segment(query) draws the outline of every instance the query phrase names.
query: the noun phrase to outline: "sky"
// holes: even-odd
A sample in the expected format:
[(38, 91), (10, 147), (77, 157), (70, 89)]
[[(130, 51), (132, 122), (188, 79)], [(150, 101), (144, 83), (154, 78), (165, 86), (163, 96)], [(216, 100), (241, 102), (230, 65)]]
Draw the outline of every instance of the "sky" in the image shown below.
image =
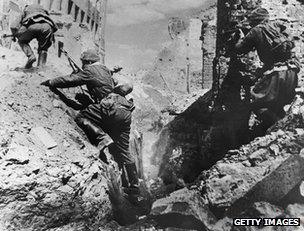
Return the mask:
[(168, 21), (170, 17), (177, 16), (185, 19), (190, 15), (201, 10), (208, 0), (108, 0), (106, 26), (106, 65), (112, 67), (115, 65), (119, 65), (130, 71), (136, 72), (136, 71), (150, 67), (158, 53), (162, 48), (170, 39), (168, 31)]

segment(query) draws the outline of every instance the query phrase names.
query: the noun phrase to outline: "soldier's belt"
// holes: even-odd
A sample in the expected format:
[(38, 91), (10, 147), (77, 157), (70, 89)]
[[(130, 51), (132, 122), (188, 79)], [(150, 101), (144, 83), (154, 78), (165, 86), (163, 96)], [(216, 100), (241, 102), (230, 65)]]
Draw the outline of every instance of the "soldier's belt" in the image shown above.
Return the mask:
[(265, 73), (264, 71), (264, 75), (268, 75), (274, 72), (285, 71), (286, 71), (290, 69), (297, 69), (298, 67), (296, 65), (292, 64), (288, 64), (290, 63), (278, 66), (275, 66), (271, 69), (266, 71)]

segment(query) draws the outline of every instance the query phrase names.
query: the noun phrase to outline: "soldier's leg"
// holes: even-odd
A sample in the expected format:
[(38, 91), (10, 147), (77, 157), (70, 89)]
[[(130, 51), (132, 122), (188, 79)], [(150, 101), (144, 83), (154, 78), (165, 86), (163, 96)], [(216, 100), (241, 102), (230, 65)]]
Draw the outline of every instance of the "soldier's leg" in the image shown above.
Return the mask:
[(101, 114), (99, 109), (99, 105), (95, 104), (92, 104), (87, 108), (78, 113), (78, 114), (75, 119), (75, 120), (77, 124), (86, 134), (92, 143), (100, 148), (101, 151), (105, 148), (109, 146), (113, 141), (109, 135), (101, 128), (100, 124), (102, 120)]
[(122, 109), (118, 109), (115, 118), (116, 126), (111, 128), (109, 132), (110, 136), (114, 139), (113, 151), (112, 152), (115, 159), (119, 164), (126, 171), (127, 179), (122, 179), (129, 183), (125, 185), (127, 193), (135, 193), (135, 194), (139, 193), (139, 182), (137, 170), (134, 158), (131, 154), (129, 148), (129, 143), (131, 124), (131, 112), (127, 110)]
[(53, 30), (51, 26), (47, 23), (42, 23), (38, 24), (34, 24), (33, 26), (37, 32), (36, 34), (36, 38), (38, 42), (38, 66), (43, 66), (46, 64), (47, 58), (47, 52), (49, 48), (52, 44), (53, 36)]
[(34, 39), (35, 35), (33, 31), (29, 28), (23, 26), (19, 29), (17, 39), (18, 37), (18, 42), (23, 52), (24, 52), (28, 59), (26, 64), (25, 67), (27, 69), (32, 67), (32, 65), (36, 60), (34, 53), (29, 44), (32, 39)]

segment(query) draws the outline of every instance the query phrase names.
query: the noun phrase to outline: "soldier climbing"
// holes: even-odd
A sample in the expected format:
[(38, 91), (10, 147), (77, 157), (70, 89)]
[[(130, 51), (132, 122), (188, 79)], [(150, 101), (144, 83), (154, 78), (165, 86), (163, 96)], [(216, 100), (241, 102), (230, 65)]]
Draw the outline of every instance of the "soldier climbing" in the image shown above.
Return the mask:
[(264, 64), (262, 68), (258, 69), (256, 74), (259, 79), (251, 91), (252, 101), (250, 106), (261, 122), (256, 128), (256, 135), (263, 135), (269, 127), (275, 123), (279, 119), (284, 117), (285, 113), (283, 107), (287, 104), (291, 103), (295, 95), (295, 89), (298, 83), (298, 78), (297, 74), (300, 70), (300, 66), (295, 56), (293, 56), (292, 51), (294, 44), (284, 33), (285, 27), (277, 23), (269, 21), (269, 14), (267, 10), (263, 8), (258, 8), (249, 15), (248, 19), (251, 29), (245, 37), (241, 29), (239, 32), (239, 39), (235, 46), (237, 53), (242, 54), (247, 53), (255, 48), (260, 59)]
[(96, 145), (99, 149), (101, 158), (112, 155), (122, 171), (122, 185), (126, 194), (131, 201), (136, 203), (139, 196), (139, 181), (134, 158), (131, 155), (129, 149), (129, 137), (130, 133), (132, 112), (134, 108), (133, 102), (124, 97), (131, 92), (133, 88), (131, 84), (125, 83), (121, 84), (115, 81), (112, 77), (113, 72), (99, 62), (100, 58), (98, 54), (95, 50), (87, 50), (81, 54), (82, 68), (76, 72), (75, 71), (70, 75), (48, 80), (40, 84), (52, 88), (64, 88), (75, 87), (84, 85), (88, 88), (89, 97), (78, 96), (78, 98), (87, 99), (86, 107), (78, 113), (75, 120), (79, 127), (82, 128), (92, 143)]
[(11, 25), (11, 30), (13, 35), (13, 39), (15, 42), (18, 38), (18, 42), (23, 52), (24, 52), (28, 59), (25, 66), (25, 69), (28, 69), (32, 67), (33, 63), (37, 61), (33, 51), (29, 44), (33, 39), (37, 39), (38, 43), (38, 66), (45, 66), (47, 59), (47, 54), (48, 50), (52, 44), (52, 40), (54, 40), (54, 34), (57, 30), (57, 27), (53, 21), (50, 17), (48, 11), (44, 9), (41, 5), (35, 4), (25, 6), (22, 14)]

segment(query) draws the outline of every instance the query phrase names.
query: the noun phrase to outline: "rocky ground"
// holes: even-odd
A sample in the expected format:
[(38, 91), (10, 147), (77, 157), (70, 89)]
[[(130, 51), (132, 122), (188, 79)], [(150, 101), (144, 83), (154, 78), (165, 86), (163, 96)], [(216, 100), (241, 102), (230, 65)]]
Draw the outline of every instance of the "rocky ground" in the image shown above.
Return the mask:
[[(106, 193), (107, 183), (105, 176), (105, 166), (94, 158), (99, 151), (87, 141), (84, 135), (72, 119), (73, 112), (54, 94), (47, 88), (40, 85), (41, 81), (69, 73), (70, 70), (66, 63), (54, 56), (49, 57), (49, 65), (44, 69), (34, 69), (26, 71), (21, 68), (24, 64), (25, 58), (22, 52), (18, 51), (18, 47), (13, 44), (13, 49), (0, 48), (1, 57), (0, 64), (1, 74), (0, 78), (1, 104), (1, 152), (0, 161), (1, 169), (0, 174), (1, 181), (0, 224), (1, 230), (97, 230), (97, 227), (104, 227), (111, 217), (111, 204)], [(133, 131), (139, 131), (131, 134), (143, 134), (143, 149), (144, 173), (148, 181), (157, 177), (158, 167), (151, 165), (152, 145), (158, 137), (158, 133), (171, 117), (166, 113), (160, 113), (164, 108), (171, 107), (173, 102), (179, 106), (179, 110), (183, 110), (199, 96), (200, 92), (194, 93), (185, 99), (171, 98), (162, 91), (158, 91), (147, 85), (140, 84), (135, 81), (134, 91), (130, 96), (136, 101), (136, 109), (134, 116)], [(62, 91), (72, 97), (78, 90), (67, 89)], [(50, 138), (44, 141), (40, 132), (45, 132)], [(118, 227), (117, 223), (113, 222), (114, 230)]]
[[(41, 81), (45, 80), (49, 77), (57, 74), (50, 66), (47, 70), (25, 72), (14, 68), (23, 66), (24, 58), (22, 53), (1, 49), (2, 58), (1, 63), (1, 152), (0, 162), (1, 168), (1, 213), (0, 224), (1, 230), (51, 230), (69, 223), (78, 224), (74, 226), (85, 227), (89, 224), (93, 227), (96, 220), (105, 220), (110, 210), (110, 204), (106, 192), (106, 180), (101, 174), (105, 166), (91, 158), (97, 151), (79, 132), (76, 125), (66, 112), (61, 102), (46, 88), (39, 85)], [(50, 135), (54, 142), (50, 144), (43, 142), (39, 129), (42, 129)], [(90, 221), (91, 217), (95, 217), (94, 221)]]

